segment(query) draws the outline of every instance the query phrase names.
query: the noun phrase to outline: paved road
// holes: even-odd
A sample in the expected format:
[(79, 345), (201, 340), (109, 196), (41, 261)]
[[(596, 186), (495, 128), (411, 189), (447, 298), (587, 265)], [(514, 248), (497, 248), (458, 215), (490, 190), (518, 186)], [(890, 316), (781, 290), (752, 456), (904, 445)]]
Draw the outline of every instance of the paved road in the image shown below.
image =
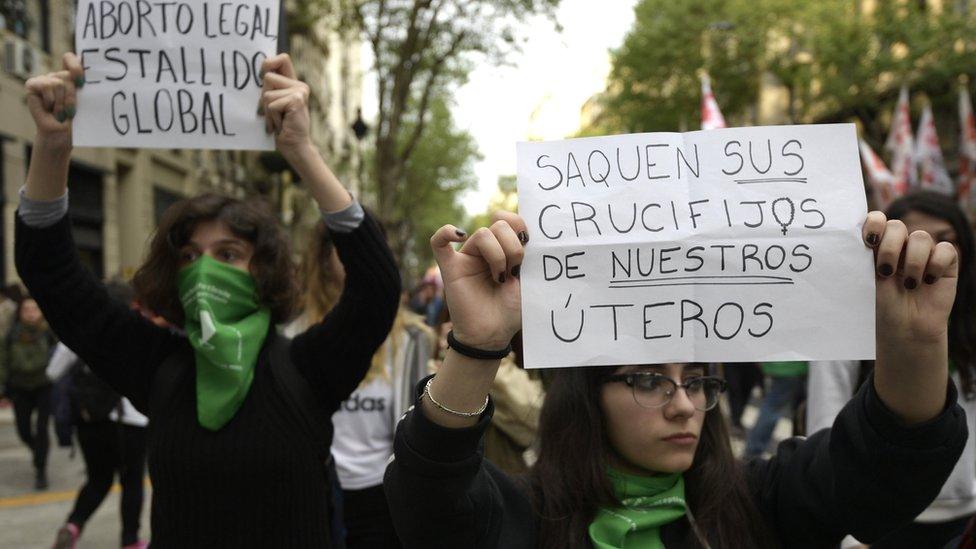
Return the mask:
[[(52, 446), (48, 469), (50, 488), (40, 493), (33, 489), (33, 472), (28, 449), (17, 438), (9, 409), (0, 410), (0, 548), (18, 549), (47, 548), (53, 543), (56, 532), (71, 510), (77, 490), (84, 481), (84, 465), (79, 451), (70, 459), (68, 450)], [(119, 495), (116, 487), (89, 522), (78, 545), (78, 549), (100, 549), (120, 547)], [(144, 538), (149, 535), (149, 490), (147, 489), (141, 533)]]

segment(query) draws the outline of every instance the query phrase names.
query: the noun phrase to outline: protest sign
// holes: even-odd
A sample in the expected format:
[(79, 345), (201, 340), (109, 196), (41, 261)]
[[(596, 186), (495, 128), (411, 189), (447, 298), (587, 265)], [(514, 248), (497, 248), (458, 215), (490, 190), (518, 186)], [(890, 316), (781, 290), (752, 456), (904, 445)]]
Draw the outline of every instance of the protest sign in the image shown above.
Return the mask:
[(683, 362), (843, 359), (874, 358), (875, 286), (872, 252), (862, 243), (861, 228), (867, 212), (854, 125), (756, 127), (679, 133), (652, 133), (517, 144), (519, 208), (531, 235), (521, 273), (524, 358), (529, 368)]
[(78, 109), (73, 125), (74, 145), (81, 146), (273, 150), (274, 140), (266, 134), (264, 118), (257, 113), (263, 80), (260, 71), (263, 61), (277, 52), (280, 0), (159, 2), (143, 0), (79, 0), (76, 13), (76, 52), (85, 68), (86, 84), (78, 93)]

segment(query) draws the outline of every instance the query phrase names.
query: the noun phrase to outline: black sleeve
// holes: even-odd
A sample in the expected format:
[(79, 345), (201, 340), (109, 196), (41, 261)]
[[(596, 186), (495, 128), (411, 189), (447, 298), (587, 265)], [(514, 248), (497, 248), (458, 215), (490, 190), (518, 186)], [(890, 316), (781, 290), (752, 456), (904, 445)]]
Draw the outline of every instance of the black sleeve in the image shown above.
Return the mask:
[(128, 305), (112, 300), (101, 283), (81, 264), (71, 233), (70, 220), (67, 215), (51, 227), (35, 228), (27, 226), (15, 213), (15, 261), (18, 273), (58, 338), (81, 358), (101, 378), (140, 409), (145, 410), (148, 403), (149, 388), (157, 366), (175, 347), (177, 337), (168, 330), (156, 326), (131, 309)]
[(370, 367), (372, 357), (389, 333), (398, 308), (401, 287), (399, 274), (392, 254), (376, 220), (368, 213), (358, 228), (348, 233), (333, 232), (332, 236), (340, 259), (345, 269), (345, 286), (338, 303), (322, 320), (295, 338), (291, 347), (291, 358), (297, 369), (308, 381), (329, 413), (333, 413), (358, 385)]
[(956, 402), (957, 394), (952, 381), (947, 386), (946, 407), (938, 417), (919, 425), (907, 427), (885, 406), (876, 392), (872, 375), (840, 413), (831, 428), (819, 431), (806, 440), (798, 438), (783, 441), (771, 460), (754, 460), (746, 465), (749, 484), (760, 505), (760, 510), (785, 547), (822, 547), (837, 544), (847, 533), (868, 544), (895, 528), (911, 521), (932, 502), (951, 473), (966, 443), (968, 432), (964, 411)]
[(480, 442), (490, 422), (494, 407), (491, 402), (475, 427), (460, 429), (445, 428), (430, 421), (420, 409), (419, 402), (399, 422), (394, 441), (394, 460), (388, 465), (384, 480), (384, 486), (392, 518), (398, 535), (406, 548), (535, 548), (534, 514), (529, 501), (519, 485), (484, 459)]

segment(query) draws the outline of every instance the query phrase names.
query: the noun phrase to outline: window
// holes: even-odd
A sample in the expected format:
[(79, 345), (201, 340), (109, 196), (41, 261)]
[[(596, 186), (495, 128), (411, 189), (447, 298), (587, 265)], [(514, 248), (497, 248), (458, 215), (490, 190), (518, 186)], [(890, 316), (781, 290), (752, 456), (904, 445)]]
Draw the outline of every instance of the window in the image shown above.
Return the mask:
[(163, 215), (168, 208), (183, 198), (182, 196), (176, 193), (169, 191), (155, 185), (153, 189), (154, 215), (155, 223), (158, 225)]
[(42, 47), (45, 51), (50, 52), (50, 11), (49, 0), (0, 0), (0, 26), (13, 33), (33, 43)]

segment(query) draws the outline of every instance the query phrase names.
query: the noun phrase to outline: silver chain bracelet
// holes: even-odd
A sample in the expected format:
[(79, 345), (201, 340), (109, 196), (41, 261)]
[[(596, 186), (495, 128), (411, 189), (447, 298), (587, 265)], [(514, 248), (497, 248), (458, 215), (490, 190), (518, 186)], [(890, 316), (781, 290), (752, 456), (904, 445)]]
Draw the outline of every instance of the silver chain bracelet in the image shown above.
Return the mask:
[(485, 411), (488, 405), (489, 399), (488, 395), (486, 395), (484, 404), (477, 411), (471, 412), (463, 412), (454, 410), (447, 407), (435, 400), (430, 391), (431, 384), (434, 378), (432, 376), (427, 382), (421, 397), (426, 396), (434, 406), (445, 412), (456, 416), (468, 418), (479, 416)]

